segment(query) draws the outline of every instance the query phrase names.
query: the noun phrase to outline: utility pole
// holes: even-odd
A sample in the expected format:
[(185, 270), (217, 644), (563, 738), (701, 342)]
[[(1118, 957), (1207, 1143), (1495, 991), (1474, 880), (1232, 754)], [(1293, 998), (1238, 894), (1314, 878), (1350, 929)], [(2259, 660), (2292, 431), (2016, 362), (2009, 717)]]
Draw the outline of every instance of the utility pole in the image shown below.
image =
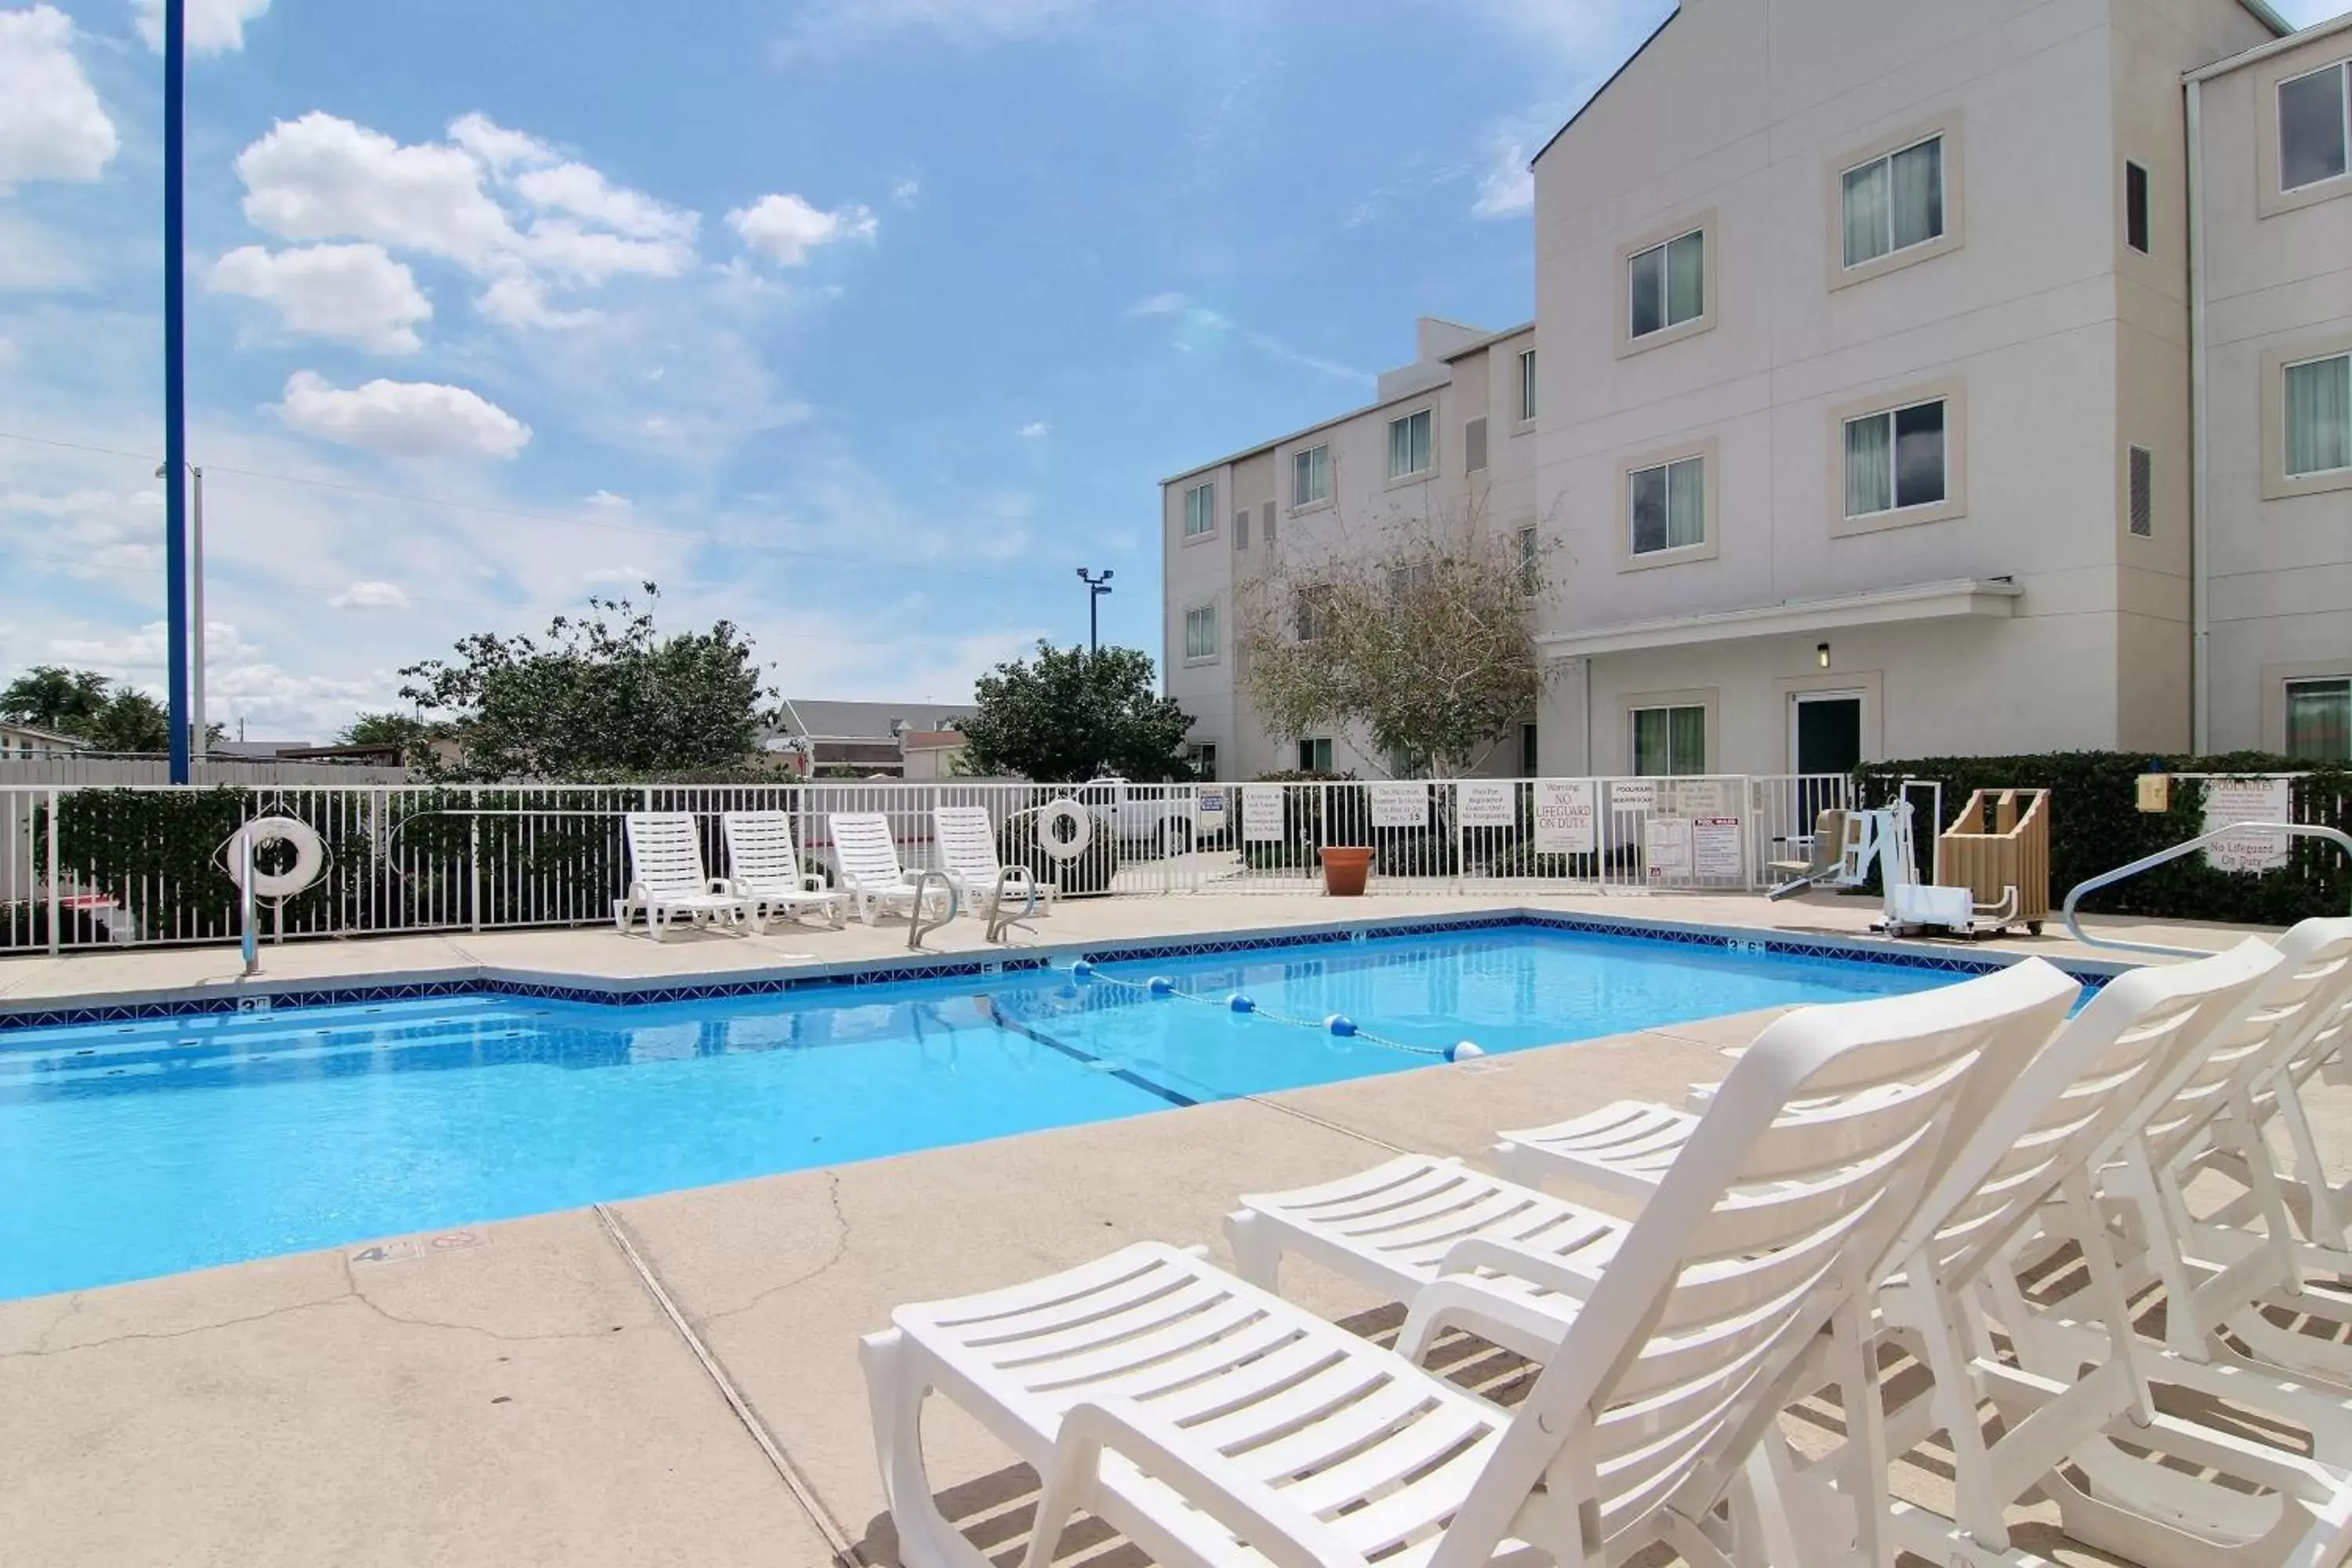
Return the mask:
[[(193, 487), (189, 618), (193, 625), (193, 638), (190, 647), (192, 671), (191, 696), (190, 751), (193, 762), (201, 763), (209, 757), (205, 700), (205, 595), (203, 471), (201, 466), (190, 466)], [(167, 465), (155, 470), (158, 479), (168, 478), (170, 471)]]
[(1113, 591), (1108, 584), (1114, 574), (1114, 569), (1105, 569), (1097, 576), (1082, 566), (1076, 569), (1076, 575), (1087, 584), (1089, 595), (1089, 616), (1090, 652), (1099, 653), (1098, 610), (1100, 598)]
[(163, 296), (166, 500), (167, 665), (170, 783), (184, 785), (191, 782), (188, 644), (186, 434), (184, 358), (184, 0), (164, 0), (163, 48), (164, 73), (163, 136)]

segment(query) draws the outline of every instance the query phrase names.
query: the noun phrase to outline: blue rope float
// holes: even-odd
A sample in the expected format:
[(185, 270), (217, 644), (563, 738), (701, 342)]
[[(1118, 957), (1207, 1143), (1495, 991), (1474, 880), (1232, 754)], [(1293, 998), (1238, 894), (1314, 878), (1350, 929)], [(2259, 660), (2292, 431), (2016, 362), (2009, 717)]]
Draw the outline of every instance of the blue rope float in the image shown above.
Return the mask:
[(1344, 1014), (1333, 1013), (1319, 1020), (1292, 1017), (1262, 1010), (1248, 994), (1237, 991), (1217, 999), (1180, 991), (1170, 977), (1159, 974), (1140, 983), (1099, 972), (1091, 961), (1080, 958), (1070, 965), (1073, 977), (1140, 991), (1156, 999), (1180, 999), (1219, 1007), (1237, 1015), (1254, 1015), (1291, 1026), (1315, 1029), (1339, 1038), (1356, 1039), (1403, 1053), (1456, 1062), (1478, 1058), (1487, 1054), (1476, 1043), (1465, 1039), (1442, 1048), (1391, 1039), (1364, 1031)]

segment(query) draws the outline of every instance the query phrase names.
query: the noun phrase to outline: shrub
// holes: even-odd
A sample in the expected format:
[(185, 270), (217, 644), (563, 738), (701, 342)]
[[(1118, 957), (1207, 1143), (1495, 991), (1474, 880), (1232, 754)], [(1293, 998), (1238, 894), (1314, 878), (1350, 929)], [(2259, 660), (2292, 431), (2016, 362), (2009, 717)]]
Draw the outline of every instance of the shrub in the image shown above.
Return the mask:
[[(2051, 793), (2052, 903), (2054, 909), (2079, 882), (2204, 832), (2202, 783), (2174, 778), (2166, 813), (2141, 813), (2137, 806), (2137, 780), (2153, 760), (2144, 753), (2084, 752), (2003, 757), (1936, 758), (1868, 764), (1855, 773), (1858, 804), (1867, 806), (1890, 803), (1905, 777), (1943, 784), (1946, 826), (1976, 789), (2048, 788)], [(2341, 915), (2352, 900), (2352, 861), (2332, 842), (2296, 837), (2285, 870), (2259, 876), (2217, 871), (2200, 855), (2188, 856), (2086, 897), (2080, 908), (2092, 912), (2277, 925), (2320, 914)], [(2242, 752), (2203, 758), (2153, 758), (2166, 772), (2222, 774), (2302, 773), (2294, 785), (2295, 820), (2352, 831), (2352, 768), (2290, 760), (2263, 753)], [(1931, 825), (1919, 821), (1924, 859)]]

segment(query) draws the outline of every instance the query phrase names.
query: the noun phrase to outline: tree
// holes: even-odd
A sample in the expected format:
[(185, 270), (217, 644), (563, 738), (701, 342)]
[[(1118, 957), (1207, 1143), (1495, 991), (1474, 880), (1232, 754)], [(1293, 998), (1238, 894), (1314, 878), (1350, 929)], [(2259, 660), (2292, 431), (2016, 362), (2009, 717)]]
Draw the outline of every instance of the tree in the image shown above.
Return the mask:
[(978, 680), (975, 713), (964, 722), (964, 763), (976, 775), (1017, 775), (1043, 783), (1078, 783), (1106, 773), (1149, 782), (1189, 773), (1181, 752), (1192, 721), (1173, 700), (1158, 695), (1154, 662), (1141, 650), (1122, 647), (1059, 649), (1041, 640), (1033, 661), (1009, 660)]
[(116, 753), (156, 753), (169, 751), (171, 731), (168, 712), (156, 700), (126, 685), (117, 689), (106, 704), (80, 732), (94, 751)]
[(16, 679), (0, 694), (0, 718), (57, 733), (80, 736), (111, 700), (111, 681), (103, 673), (89, 670), (70, 670), (56, 666), (35, 666)]
[(1458, 528), (1409, 521), (1392, 528), (1388, 547), (1370, 553), (1336, 552), (1311, 563), (1286, 563), (1237, 592), (1236, 639), (1250, 700), (1268, 730), (1285, 741), (1336, 727), (1360, 725), (1383, 751), (1444, 778), (1469, 773), (1532, 715), (1550, 675), (1534, 641), (1535, 609), (1547, 585), (1542, 551), (1521, 531), (1490, 531), (1475, 515)]
[[(480, 632), (458, 640), (452, 660), (428, 659), (404, 668), (400, 694), (425, 712), (445, 715), (459, 755), (449, 764), (430, 754), (418, 759), (428, 772), (455, 779), (592, 779), (727, 769), (751, 761), (775, 702), (750, 642), (730, 621), (719, 620), (707, 632), (657, 633), (651, 605), (640, 612), (629, 601), (591, 598), (587, 616), (555, 617), (542, 639)], [(657, 602), (658, 588), (646, 582), (645, 597)]]
[(391, 711), (364, 711), (356, 715), (337, 736), (338, 743), (345, 745), (394, 746), (404, 749), (423, 745), (436, 733), (436, 727), (415, 715)]

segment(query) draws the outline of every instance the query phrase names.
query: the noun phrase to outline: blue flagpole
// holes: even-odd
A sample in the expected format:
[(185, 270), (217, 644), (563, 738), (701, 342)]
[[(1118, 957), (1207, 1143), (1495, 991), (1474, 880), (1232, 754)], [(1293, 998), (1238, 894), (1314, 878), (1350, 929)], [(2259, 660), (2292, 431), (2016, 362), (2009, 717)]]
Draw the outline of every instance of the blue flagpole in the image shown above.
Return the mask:
[(163, 0), (164, 110), (163, 312), (164, 337), (168, 692), (170, 781), (176, 785), (191, 783), (191, 737), (189, 728), (189, 653), (184, 280), (184, 0)]

